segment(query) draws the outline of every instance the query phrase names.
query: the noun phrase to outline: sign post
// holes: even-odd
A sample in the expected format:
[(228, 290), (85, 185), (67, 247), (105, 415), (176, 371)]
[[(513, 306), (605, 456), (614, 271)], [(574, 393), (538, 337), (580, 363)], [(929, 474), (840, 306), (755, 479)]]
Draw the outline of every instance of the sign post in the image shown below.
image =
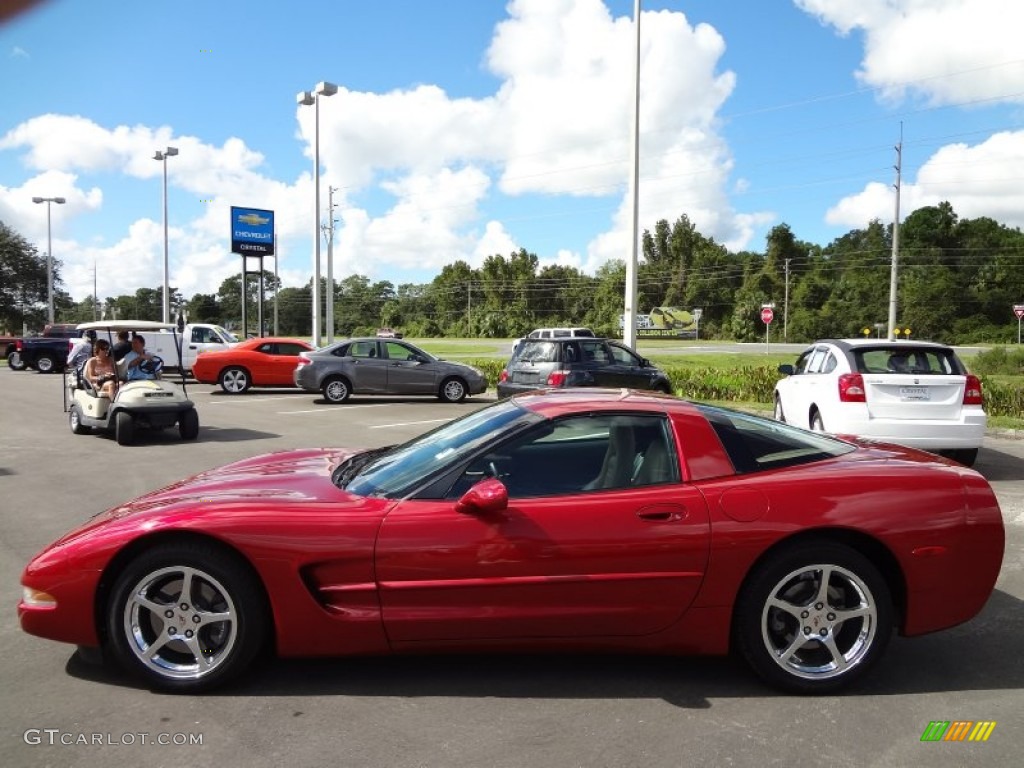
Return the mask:
[(703, 308), (695, 308), (692, 312), (692, 316), (694, 320), (695, 324), (695, 341), (699, 341), (699, 324), (702, 317)]
[(766, 352), (769, 352), (769, 333), (770, 325), (774, 318), (773, 304), (762, 305), (760, 316), (762, 321), (765, 325), (766, 339)]
[(259, 279), (258, 308), (259, 336), (263, 337), (263, 274), (263, 257), (275, 255), (274, 211), (231, 206), (231, 251), (242, 256), (241, 290), (242, 326), (242, 338), (247, 338), (247, 258), (252, 257), (259, 259)]
[(1024, 304), (1016, 304), (1012, 306), (1015, 315), (1018, 320), (1018, 345), (1022, 344), (1021, 343), (1021, 322), (1024, 317)]

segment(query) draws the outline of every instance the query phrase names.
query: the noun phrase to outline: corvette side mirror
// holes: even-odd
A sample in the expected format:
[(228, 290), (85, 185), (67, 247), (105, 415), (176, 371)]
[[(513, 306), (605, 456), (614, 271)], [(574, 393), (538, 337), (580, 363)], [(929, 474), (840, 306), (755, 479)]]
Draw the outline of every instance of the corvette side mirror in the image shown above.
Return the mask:
[(508, 503), (507, 489), (501, 481), (495, 478), (487, 478), (475, 484), (456, 502), (455, 509), (461, 514), (484, 514), (501, 512), (507, 509)]

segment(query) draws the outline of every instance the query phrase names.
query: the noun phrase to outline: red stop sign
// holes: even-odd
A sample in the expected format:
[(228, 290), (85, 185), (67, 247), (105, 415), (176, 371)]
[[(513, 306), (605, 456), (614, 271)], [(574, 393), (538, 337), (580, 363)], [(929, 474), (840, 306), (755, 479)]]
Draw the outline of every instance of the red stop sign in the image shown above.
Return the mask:
[(774, 317), (774, 313), (772, 308), (768, 307), (761, 308), (761, 319), (765, 324), (769, 324), (773, 321)]

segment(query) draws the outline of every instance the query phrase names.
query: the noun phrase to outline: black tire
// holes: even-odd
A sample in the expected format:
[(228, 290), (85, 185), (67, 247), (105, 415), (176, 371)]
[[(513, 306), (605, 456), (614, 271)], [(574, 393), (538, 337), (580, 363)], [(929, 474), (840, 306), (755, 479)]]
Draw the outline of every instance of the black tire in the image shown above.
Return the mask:
[(774, 401), (774, 411), (773, 416), (775, 420), (785, 424), (786, 420), (780, 397), (776, 394)]
[(437, 398), (443, 402), (452, 403), (459, 403), (465, 400), (468, 391), (466, 382), (462, 379), (458, 377), (450, 377), (441, 382)]
[(81, 410), (77, 404), (73, 404), (70, 409), (69, 414), (69, 423), (72, 433), (76, 435), (83, 435), (91, 432), (91, 428), (83, 424)]
[(36, 360), (35, 366), (38, 372), (46, 374), (52, 373), (56, 371), (56, 362), (53, 356), (49, 353), (41, 353)]
[(330, 403), (335, 404), (340, 404), (345, 402), (349, 399), (351, 392), (350, 384), (346, 378), (339, 376), (332, 376), (325, 380), (322, 385), (321, 390), (325, 399)]
[(826, 431), (820, 413), (816, 408), (812, 412), (810, 422), (810, 430), (816, 432), (823, 433)]
[(14, 351), (9, 354), (7, 358), (8, 366), (12, 371), (23, 371), (27, 367), (23, 360), (20, 352)]
[[(264, 643), (268, 628), (265, 600), (253, 569), (233, 552), (206, 542), (162, 544), (136, 557), (117, 577), (104, 610), (108, 650), (119, 664), (157, 689), (178, 693), (191, 693), (210, 689), (238, 675), (248, 667)], [(153, 611), (153, 603), (167, 607)], [(192, 585), (186, 595), (185, 583)]]
[[(866, 674), (883, 653), (893, 632), (894, 614), (889, 587), (873, 563), (853, 548), (829, 541), (815, 540), (795, 544), (770, 556), (750, 573), (736, 602), (734, 621), (734, 643), (741, 655), (765, 681), (787, 692), (803, 694), (827, 694), (849, 685)], [(822, 590), (822, 574), (828, 572), (827, 590)], [(843, 611), (854, 614), (842, 619)], [(842, 667), (835, 659), (842, 657)]]
[(200, 426), (199, 418), (196, 410), (193, 408), (182, 413), (179, 418), (178, 426), (180, 436), (182, 440), (194, 440), (198, 437)]
[(251, 387), (252, 383), (250, 374), (246, 369), (239, 367), (230, 367), (223, 370), (218, 377), (219, 383), (223, 391), (228, 394), (243, 394)]
[(115, 417), (115, 437), (118, 444), (123, 446), (129, 445), (133, 442), (135, 435), (135, 426), (133, 418), (130, 413), (123, 411), (119, 411)]

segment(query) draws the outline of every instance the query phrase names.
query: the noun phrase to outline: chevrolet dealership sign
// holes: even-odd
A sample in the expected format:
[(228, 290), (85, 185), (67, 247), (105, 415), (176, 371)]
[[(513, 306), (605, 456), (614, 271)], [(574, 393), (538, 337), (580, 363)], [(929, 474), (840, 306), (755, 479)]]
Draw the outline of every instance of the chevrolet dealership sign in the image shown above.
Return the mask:
[(231, 206), (231, 251), (238, 254), (258, 256), (274, 255), (274, 215), (272, 211), (237, 207)]

